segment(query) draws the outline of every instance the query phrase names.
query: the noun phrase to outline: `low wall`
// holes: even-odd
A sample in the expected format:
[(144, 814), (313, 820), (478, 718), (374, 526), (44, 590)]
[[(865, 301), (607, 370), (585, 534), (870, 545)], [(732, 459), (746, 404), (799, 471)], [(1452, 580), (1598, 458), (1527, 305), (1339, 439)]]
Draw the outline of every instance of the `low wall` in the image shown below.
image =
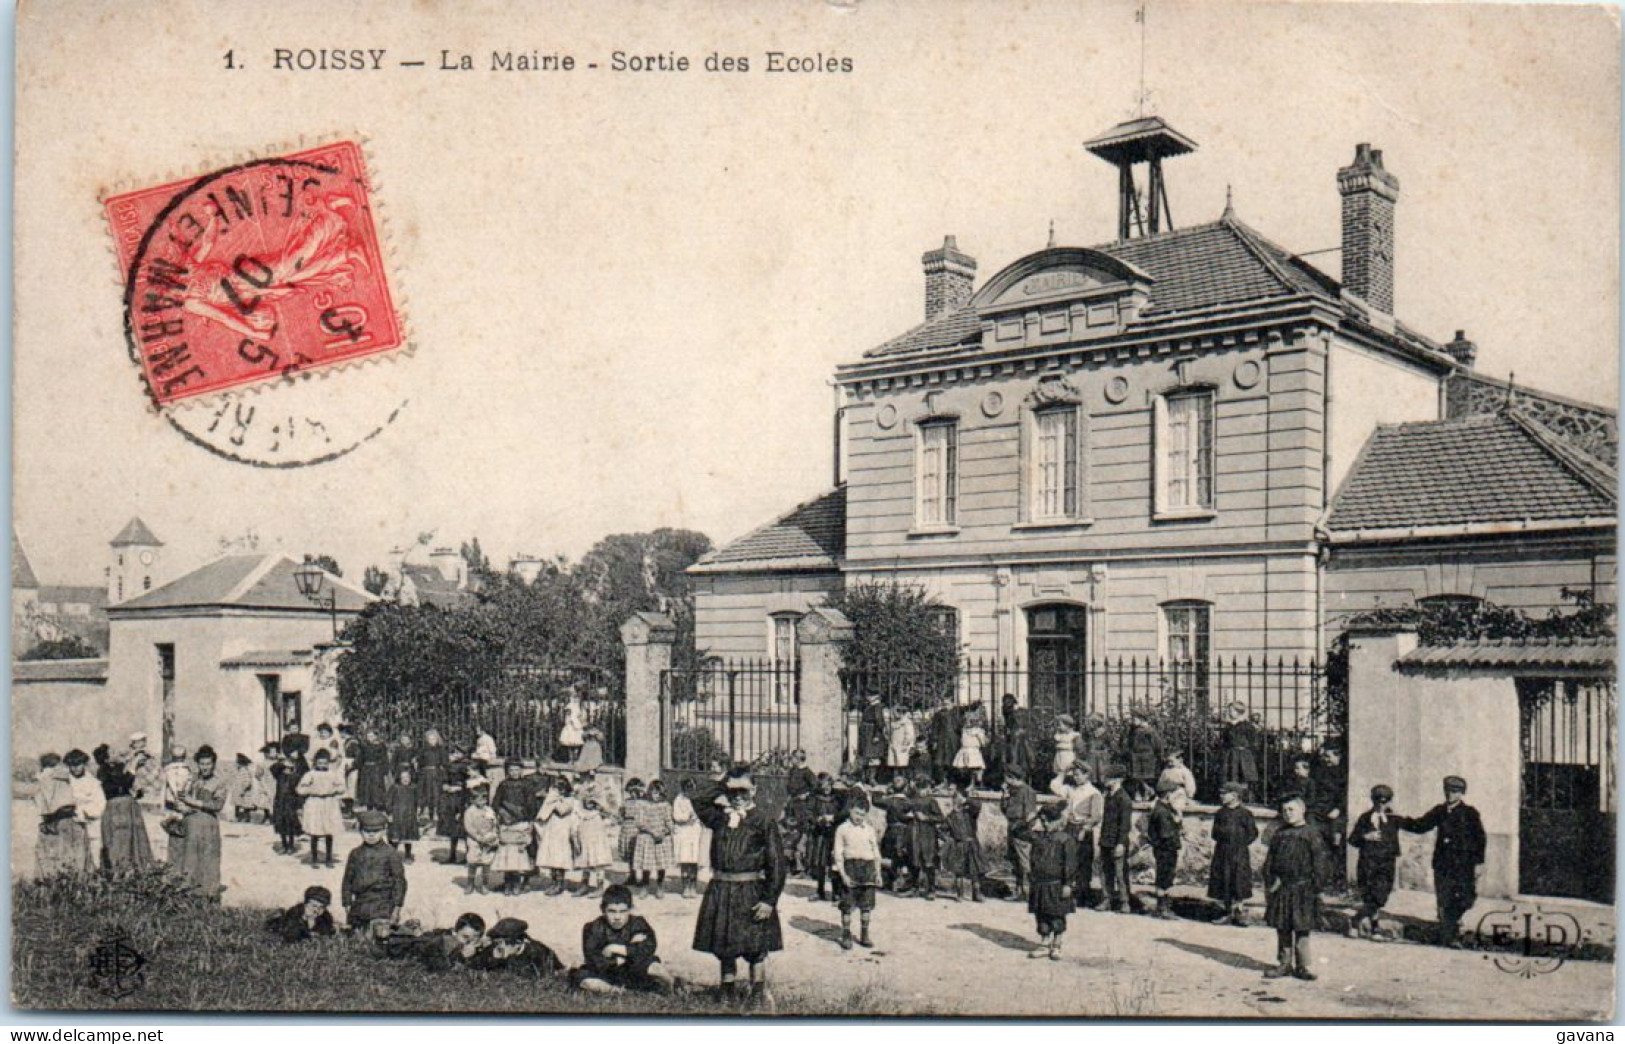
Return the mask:
[(139, 710), (126, 704), (116, 705), (108, 699), (105, 679), (60, 676), (64, 673), (33, 678), (13, 677), (11, 691), (11, 746), (13, 761), (32, 760), (46, 752), (63, 753), (77, 746), (88, 753), (99, 743), (119, 744), (127, 740), (129, 733), (146, 728)]

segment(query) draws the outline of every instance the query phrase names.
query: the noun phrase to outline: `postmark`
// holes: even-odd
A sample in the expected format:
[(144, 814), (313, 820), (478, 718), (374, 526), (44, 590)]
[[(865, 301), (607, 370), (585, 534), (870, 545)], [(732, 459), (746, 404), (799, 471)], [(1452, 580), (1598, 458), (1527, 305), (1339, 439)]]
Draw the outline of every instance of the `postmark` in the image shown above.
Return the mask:
[(125, 345), (150, 405), (189, 441), (233, 461), (267, 467), (305, 466), (341, 457), (376, 436), (405, 406), (397, 394), (382, 389), (370, 397), (347, 370), (365, 362), (402, 356), (409, 345), (389, 279), (364, 154), (358, 142), (348, 140), (244, 161), (195, 177), (104, 198), (122, 279)]
[(146, 981), (147, 958), (134, 946), (130, 934), (122, 929), (114, 929), (101, 936), (89, 954), (88, 965), (91, 984), (99, 992), (112, 1000), (120, 1000), (142, 989)]

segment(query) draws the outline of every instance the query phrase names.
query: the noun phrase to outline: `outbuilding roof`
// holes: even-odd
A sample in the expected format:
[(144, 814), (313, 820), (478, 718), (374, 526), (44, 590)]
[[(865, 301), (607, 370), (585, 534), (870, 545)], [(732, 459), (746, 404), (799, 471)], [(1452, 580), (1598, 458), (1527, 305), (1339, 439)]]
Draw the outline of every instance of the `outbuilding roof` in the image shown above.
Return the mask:
[(1531, 668), (1578, 670), (1596, 669), (1600, 672), (1611, 674), (1617, 658), (1614, 638), (1586, 638), (1548, 639), (1535, 638), (1490, 640), (1467, 640), (1439, 646), (1419, 646), (1399, 659), (1401, 667), (1499, 668), (1506, 669)]
[(104, 658), (85, 659), (12, 661), (12, 678), (14, 682), (57, 682), (104, 683), (108, 676), (108, 661)]
[[(300, 593), (294, 573), (301, 565), (284, 553), (247, 553), (225, 555), (177, 579), (108, 609), (110, 614), (185, 608), (218, 607), (313, 611), (327, 612), (326, 601), (317, 604)], [(331, 574), (326, 574), (325, 585), (336, 597), (337, 612), (358, 612), (375, 599), (371, 594)]]
[(1564, 443), (1562, 439), (1513, 410), (1458, 419), (1377, 426), (1333, 501), (1324, 526), (1335, 540), (1447, 527), (1583, 522), (1612, 519), (1617, 515), (1616, 482), (1609, 468)]
[(732, 542), (705, 555), (690, 570), (697, 573), (749, 571), (755, 569), (793, 570), (837, 568), (845, 552), (846, 489), (843, 485), (801, 504), (786, 514)]

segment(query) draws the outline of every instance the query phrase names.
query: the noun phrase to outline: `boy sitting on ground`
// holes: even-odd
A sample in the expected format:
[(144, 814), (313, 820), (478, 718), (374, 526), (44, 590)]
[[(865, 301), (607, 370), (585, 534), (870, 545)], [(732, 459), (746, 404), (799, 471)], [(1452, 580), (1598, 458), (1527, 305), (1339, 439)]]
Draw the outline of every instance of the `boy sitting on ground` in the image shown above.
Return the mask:
[(301, 902), (269, 918), (265, 923), (266, 929), (278, 935), (284, 943), (297, 943), (319, 936), (334, 936), (336, 929), (329, 909), (332, 901), (331, 890), (319, 885), (313, 885), (306, 889)]
[(589, 993), (616, 993), (627, 991), (670, 993), (675, 987), (674, 978), (657, 956), (657, 940), (654, 930), (645, 919), (632, 913), (633, 900), (631, 890), (621, 883), (607, 888), (601, 901), (601, 916), (583, 926), (583, 966), (572, 973), (574, 985)]

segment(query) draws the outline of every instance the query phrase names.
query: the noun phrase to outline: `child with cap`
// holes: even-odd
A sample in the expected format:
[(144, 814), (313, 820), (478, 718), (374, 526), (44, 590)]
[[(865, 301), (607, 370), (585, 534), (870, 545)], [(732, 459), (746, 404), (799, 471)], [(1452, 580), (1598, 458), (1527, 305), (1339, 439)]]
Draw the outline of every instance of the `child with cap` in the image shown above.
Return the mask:
[(1123, 912), (1125, 896), (1129, 907), (1138, 908), (1138, 902), (1130, 886), (1127, 865), (1128, 846), (1133, 831), (1133, 801), (1125, 787), (1126, 771), (1120, 764), (1107, 765), (1104, 779), (1106, 787), (1103, 803), (1103, 814), (1098, 837), (1102, 868), (1102, 886), (1104, 894), (1096, 909)]
[(551, 977), (562, 971), (562, 965), (554, 952), (544, 945), (528, 936), (528, 922), (517, 918), (506, 917), (499, 920), (487, 933), (492, 945), (470, 961), (470, 967), (485, 971), (500, 971), (513, 973), (536, 979)]
[(462, 824), (467, 841), (468, 892), (484, 894), (489, 890), (490, 871), (500, 844), (496, 814), (490, 805), (488, 784), (480, 782), (469, 785), (469, 805), (463, 813)]
[(858, 797), (848, 807), (845, 821), (834, 832), (831, 851), (833, 872), (842, 884), (839, 900), (842, 928), (841, 947), (849, 951), (852, 947), (851, 915), (854, 908), (859, 912), (860, 932), (856, 943), (866, 948), (873, 947), (870, 931), (871, 916), (876, 904), (877, 887), (881, 878), (880, 844), (867, 820), (870, 810), (868, 799), (860, 790)]
[(1266, 978), (1295, 977), (1311, 981), (1318, 978), (1311, 968), (1309, 935), (1317, 926), (1320, 914), (1320, 894), (1330, 880), (1330, 866), (1321, 831), (1306, 821), (1306, 804), (1302, 796), (1292, 795), (1280, 807), (1283, 824), (1271, 838), (1264, 869), (1267, 896), (1266, 922), (1277, 931), (1277, 965), (1264, 973)]
[(1221, 785), (1221, 806), (1215, 814), (1211, 829), (1214, 847), (1210, 863), (1208, 897), (1220, 903), (1226, 912), (1225, 919), (1236, 925), (1244, 925), (1243, 904), (1253, 893), (1250, 847), (1259, 835), (1252, 812), (1241, 802), (1247, 788), (1245, 782), (1231, 781)]
[(1059, 961), (1067, 917), (1075, 908), (1072, 885), (1077, 875), (1077, 841), (1065, 823), (1065, 805), (1057, 803), (1043, 807), (1036, 823), (1017, 828), (1031, 845), (1031, 882), (1028, 904), (1029, 912), (1035, 915), (1041, 946), (1027, 954), (1029, 958), (1043, 958)]
[(335, 926), (330, 911), (332, 893), (327, 887), (313, 884), (305, 890), (302, 901), (271, 917), (265, 923), (266, 929), (278, 935), (283, 942), (289, 944), (301, 942), (317, 936), (331, 936), (335, 934)]
[(376, 935), (381, 934), (398, 921), (407, 891), (407, 883), (402, 856), (385, 842), (389, 817), (382, 811), (367, 808), (357, 816), (363, 843), (349, 852), (342, 881), (341, 894), (350, 932), (366, 928)]
[(1182, 817), (1176, 804), (1182, 792), (1180, 784), (1164, 778), (1157, 785), (1157, 798), (1147, 818), (1146, 838), (1153, 853), (1155, 868), (1154, 894), (1156, 901), (1156, 916), (1162, 919), (1174, 919), (1169, 892), (1174, 883), (1182, 841)]
[(1347, 843), (1359, 851), (1356, 879), (1362, 901), (1346, 933), (1351, 937), (1367, 936), (1380, 937), (1377, 919), (1393, 890), (1397, 860), (1400, 854), (1399, 833), (1405, 818), (1392, 813), (1393, 788), (1379, 783), (1370, 792), (1372, 806), (1358, 817)]
[(344, 830), (341, 805), (345, 786), (342, 771), (334, 766), (329, 752), (325, 749), (317, 749), (311, 771), (301, 777), (296, 786), (296, 792), (304, 798), (300, 819), (304, 832), (310, 836), (311, 850), (310, 866), (315, 867), (322, 864), (318, 854), (318, 844), (325, 843), (325, 866), (335, 866), (333, 851), (333, 838)]
[(601, 915), (583, 926), (583, 965), (570, 975), (574, 986), (591, 993), (648, 992), (672, 992), (675, 979), (658, 958), (656, 933), (644, 918), (633, 913), (633, 894), (626, 885), (616, 884), (606, 889), (600, 904)]

